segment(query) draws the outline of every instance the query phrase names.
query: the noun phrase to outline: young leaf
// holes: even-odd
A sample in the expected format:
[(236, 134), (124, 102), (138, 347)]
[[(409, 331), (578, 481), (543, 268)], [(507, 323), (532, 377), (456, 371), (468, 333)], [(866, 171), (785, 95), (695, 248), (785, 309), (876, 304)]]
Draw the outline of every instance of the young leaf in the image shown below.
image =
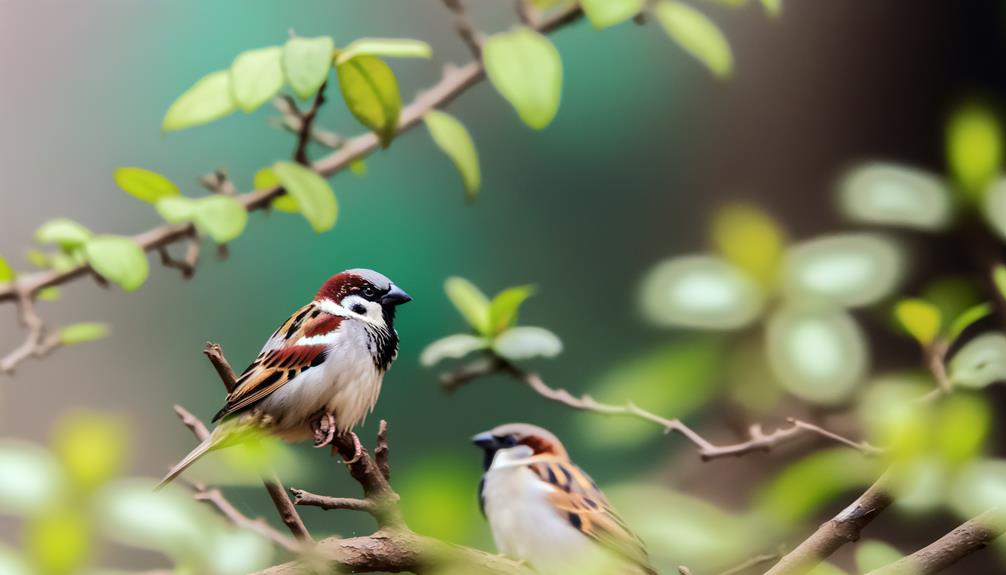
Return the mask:
[(982, 388), (994, 382), (1006, 380), (1006, 336), (998, 332), (990, 332), (977, 336), (962, 347), (950, 360), (947, 367), (950, 379), (955, 385), (972, 388)]
[(288, 79), (295, 94), (302, 99), (306, 99), (315, 93), (326, 80), (331, 67), (334, 48), (334, 42), (330, 36), (312, 38), (296, 37), (289, 39), (283, 50), (282, 64)]
[(927, 231), (939, 231), (949, 224), (953, 215), (953, 201), (950, 191), (942, 178), (925, 171), (909, 167), (885, 163), (871, 163), (856, 167), (844, 176), (839, 186), (841, 208), (847, 217), (858, 222), (912, 228)]
[(763, 286), (770, 286), (776, 281), (785, 242), (784, 232), (771, 216), (753, 205), (745, 204), (729, 204), (717, 211), (712, 223), (712, 237), (714, 246), (724, 258), (749, 274)]
[(489, 79), (500, 94), (511, 103), (526, 124), (535, 129), (542, 129), (550, 123), (557, 112), (561, 97), (563, 73), (559, 52), (548, 38), (526, 27), (520, 27), (512, 31), (495, 34), (486, 40), (483, 47), (483, 59)]
[(927, 301), (919, 299), (904, 299), (896, 304), (894, 312), (896, 318), (903, 328), (921, 344), (926, 347), (932, 344), (939, 332), (941, 324), (941, 315), (938, 309)]
[(336, 222), (338, 210), (335, 194), (325, 179), (311, 169), (292, 162), (277, 162), (272, 168), (287, 194), (294, 198), (305, 217), (316, 232), (323, 232), (332, 228)]
[(8, 282), (14, 279), (15, 275), (14, 270), (10, 266), (8, 262), (2, 257), (0, 257), (0, 282)]
[(390, 57), (431, 58), (432, 52), (430, 45), (423, 41), (407, 39), (369, 38), (362, 38), (352, 42), (341, 51), (336, 59), (336, 65), (341, 64), (358, 56), (364, 55)]
[(56, 218), (45, 223), (35, 232), (34, 239), (37, 243), (44, 245), (56, 244), (63, 249), (68, 250), (78, 247), (92, 237), (92, 233), (81, 224), (65, 218)]
[(215, 242), (220, 244), (230, 242), (239, 236), (244, 229), (248, 218), (248, 213), (240, 202), (231, 197), (223, 195), (213, 195), (196, 200), (194, 215), (194, 220), (199, 229), (209, 235)]
[(181, 195), (178, 187), (170, 180), (164, 176), (152, 171), (137, 167), (121, 167), (116, 169), (113, 175), (116, 184), (123, 190), (133, 196), (147, 203), (156, 204), (161, 198)]
[(583, 10), (593, 26), (598, 29), (609, 27), (634, 17), (641, 11), (645, 4), (645, 0), (580, 0)]
[(951, 342), (957, 339), (966, 329), (979, 320), (985, 317), (991, 313), (993, 308), (990, 303), (981, 303), (969, 308), (956, 317), (952, 323), (948, 331), (948, 338)]
[(669, 0), (665, 0), (654, 6), (654, 15), (670, 37), (718, 76), (727, 77), (732, 73), (733, 57), (729, 43), (717, 25), (700, 12), (685, 4)]
[(508, 288), (496, 295), (490, 303), (490, 326), (493, 333), (499, 333), (511, 326), (515, 321), (521, 304), (534, 293), (534, 286), (526, 285)]
[(223, 117), (233, 112), (237, 108), (232, 96), (230, 73), (227, 69), (209, 74), (198, 81), (178, 98), (169, 108), (162, 122), (162, 131), (175, 131), (207, 123)]
[(750, 276), (729, 262), (717, 257), (699, 255), (674, 258), (660, 262), (647, 273), (642, 283), (641, 303), (645, 318), (657, 325), (670, 327), (677, 326), (701, 329), (720, 330), (730, 330), (745, 327), (758, 318), (765, 306), (765, 298), (759, 287)]
[(85, 516), (81, 511), (70, 506), (50, 506), (30, 516), (24, 526), (24, 546), (25, 552), (39, 573), (62, 574), (81, 572), (90, 560), (92, 554), (91, 529)]
[[(256, 190), (261, 190), (270, 189), (281, 185), (279, 180), (272, 168), (267, 167), (259, 170), (254, 177), (253, 184)], [(284, 213), (300, 213), (300, 208), (294, 197), (287, 193), (274, 199), (270, 205), (270, 207)]]
[(157, 211), (165, 221), (172, 224), (185, 223), (192, 221), (195, 215), (196, 205), (196, 200), (182, 196), (168, 196), (157, 201), (155, 207)]
[(554, 357), (562, 351), (562, 342), (554, 333), (546, 329), (538, 327), (519, 326), (510, 328), (499, 335), (492, 344), (495, 352), (506, 359), (515, 361), (529, 359), (536, 357)]
[(73, 345), (98, 340), (107, 337), (109, 330), (107, 324), (88, 322), (73, 324), (62, 328), (59, 333), (60, 342), (65, 345)]
[(805, 301), (828, 301), (844, 307), (857, 307), (873, 303), (887, 296), (897, 287), (903, 276), (905, 264), (903, 255), (898, 246), (885, 236), (865, 233), (846, 233), (820, 237), (800, 243), (789, 250), (784, 261), (782, 277), (788, 296)]
[(423, 117), (432, 138), (437, 145), (452, 161), (460, 173), (462, 178), (466, 195), (472, 199), (477, 196), (481, 181), (479, 161), (476, 149), (468, 132), (462, 123), (448, 113), (432, 110)]
[(432, 342), (421, 352), (420, 363), (425, 367), (430, 367), (445, 359), (458, 359), (472, 352), (488, 347), (488, 341), (483, 338), (468, 334), (455, 334)]
[(383, 61), (373, 56), (358, 56), (337, 66), (340, 89), (344, 99), (351, 113), (365, 126), (377, 134), (383, 147), (387, 147), (395, 134), (401, 109), (401, 100), (397, 82), (393, 72)]
[(132, 291), (140, 287), (147, 277), (149, 270), (148, 261), (143, 251), (137, 243), (128, 237), (107, 235), (93, 237), (83, 246), (88, 262), (97, 273), (109, 281), (118, 285), (126, 291)]
[(951, 171), (962, 188), (973, 201), (981, 198), (988, 183), (994, 178), (1001, 168), (1003, 160), (1003, 136), (999, 121), (989, 109), (980, 105), (970, 104), (962, 107), (954, 112), (947, 127), (946, 152)]
[(234, 99), (238, 106), (246, 113), (250, 113), (271, 99), (282, 87), (284, 80), (282, 61), (283, 49), (275, 46), (243, 52), (236, 57), (230, 68), (231, 84)]
[(450, 277), (445, 282), (445, 292), (452, 303), (473, 328), (480, 334), (486, 336), (490, 335), (490, 302), (483, 292), (477, 287), (466, 279), (459, 277)]

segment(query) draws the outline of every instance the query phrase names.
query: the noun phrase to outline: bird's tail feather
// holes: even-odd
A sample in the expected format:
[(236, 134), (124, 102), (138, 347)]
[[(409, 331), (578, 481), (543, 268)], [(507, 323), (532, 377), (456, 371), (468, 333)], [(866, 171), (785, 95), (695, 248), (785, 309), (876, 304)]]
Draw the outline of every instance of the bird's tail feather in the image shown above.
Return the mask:
[(167, 475), (160, 481), (155, 490), (159, 490), (169, 484), (204, 455), (216, 448), (220, 447), (221, 439), (218, 434), (215, 433), (197, 446), (169, 471)]

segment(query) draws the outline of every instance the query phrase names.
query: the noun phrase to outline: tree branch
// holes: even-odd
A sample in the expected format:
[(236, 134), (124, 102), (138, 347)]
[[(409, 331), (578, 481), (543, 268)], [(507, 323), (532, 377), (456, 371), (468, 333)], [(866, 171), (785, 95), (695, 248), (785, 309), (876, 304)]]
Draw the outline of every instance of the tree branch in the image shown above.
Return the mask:
[(974, 552), (983, 548), (1006, 531), (1006, 512), (994, 508), (968, 521), (930, 545), (893, 563), (870, 572), (866, 575), (927, 575), (939, 572)]

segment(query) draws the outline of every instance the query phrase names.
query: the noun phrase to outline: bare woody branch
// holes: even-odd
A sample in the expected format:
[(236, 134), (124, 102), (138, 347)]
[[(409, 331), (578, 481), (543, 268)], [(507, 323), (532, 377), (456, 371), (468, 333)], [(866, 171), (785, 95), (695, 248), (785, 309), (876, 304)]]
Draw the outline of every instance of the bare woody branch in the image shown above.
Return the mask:
[(950, 566), (972, 553), (983, 548), (1006, 532), (1006, 512), (994, 508), (968, 521), (928, 546), (891, 564), (870, 572), (866, 575), (928, 575), (936, 573)]
[(291, 552), (300, 552), (304, 546), (270, 526), (266, 521), (260, 518), (256, 519), (249, 518), (239, 511), (230, 501), (226, 499), (221, 491), (216, 488), (211, 488), (199, 483), (189, 483), (194, 493), (193, 497), (198, 501), (205, 502), (213, 507), (230, 522), (236, 526), (253, 532)]

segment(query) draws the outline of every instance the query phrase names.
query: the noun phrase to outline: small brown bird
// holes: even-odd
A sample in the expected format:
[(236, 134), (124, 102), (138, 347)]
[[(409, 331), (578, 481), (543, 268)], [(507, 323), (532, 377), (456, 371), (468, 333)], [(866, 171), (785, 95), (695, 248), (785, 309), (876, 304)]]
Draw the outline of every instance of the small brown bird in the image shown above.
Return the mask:
[(547, 430), (529, 424), (511, 423), (474, 436), (472, 442), (484, 450), (484, 474), (479, 488), (480, 506), (490, 525), (498, 551), (515, 559), (525, 561), (543, 575), (591, 574), (596, 575), (656, 575), (641, 540), (634, 535), (611, 507), (595, 483), (569, 459), (568, 453), (557, 438)]
[(159, 487), (170, 482), (207, 452), (239, 443), (247, 438), (249, 430), (259, 429), (288, 441), (302, 441), (312, 437), (319, 428), (326, 436), (315, 442), (320, 446), (331, 442), (335, 433), (348, 433), (371, 412), (378, 398), (384, 375), (397, 355), (399, 339), (393, 325), (396, 306), (411, 301), (411, 297), (383, 275), (368, 269), (351, 269), (333, 276), (323, 284), (312, 302), (293, 313), (270, 337), (255, 360), (239, 377), (224, 406), (212, 420), (221, 422), (209, 438), (194, 449), (165, 476)]

